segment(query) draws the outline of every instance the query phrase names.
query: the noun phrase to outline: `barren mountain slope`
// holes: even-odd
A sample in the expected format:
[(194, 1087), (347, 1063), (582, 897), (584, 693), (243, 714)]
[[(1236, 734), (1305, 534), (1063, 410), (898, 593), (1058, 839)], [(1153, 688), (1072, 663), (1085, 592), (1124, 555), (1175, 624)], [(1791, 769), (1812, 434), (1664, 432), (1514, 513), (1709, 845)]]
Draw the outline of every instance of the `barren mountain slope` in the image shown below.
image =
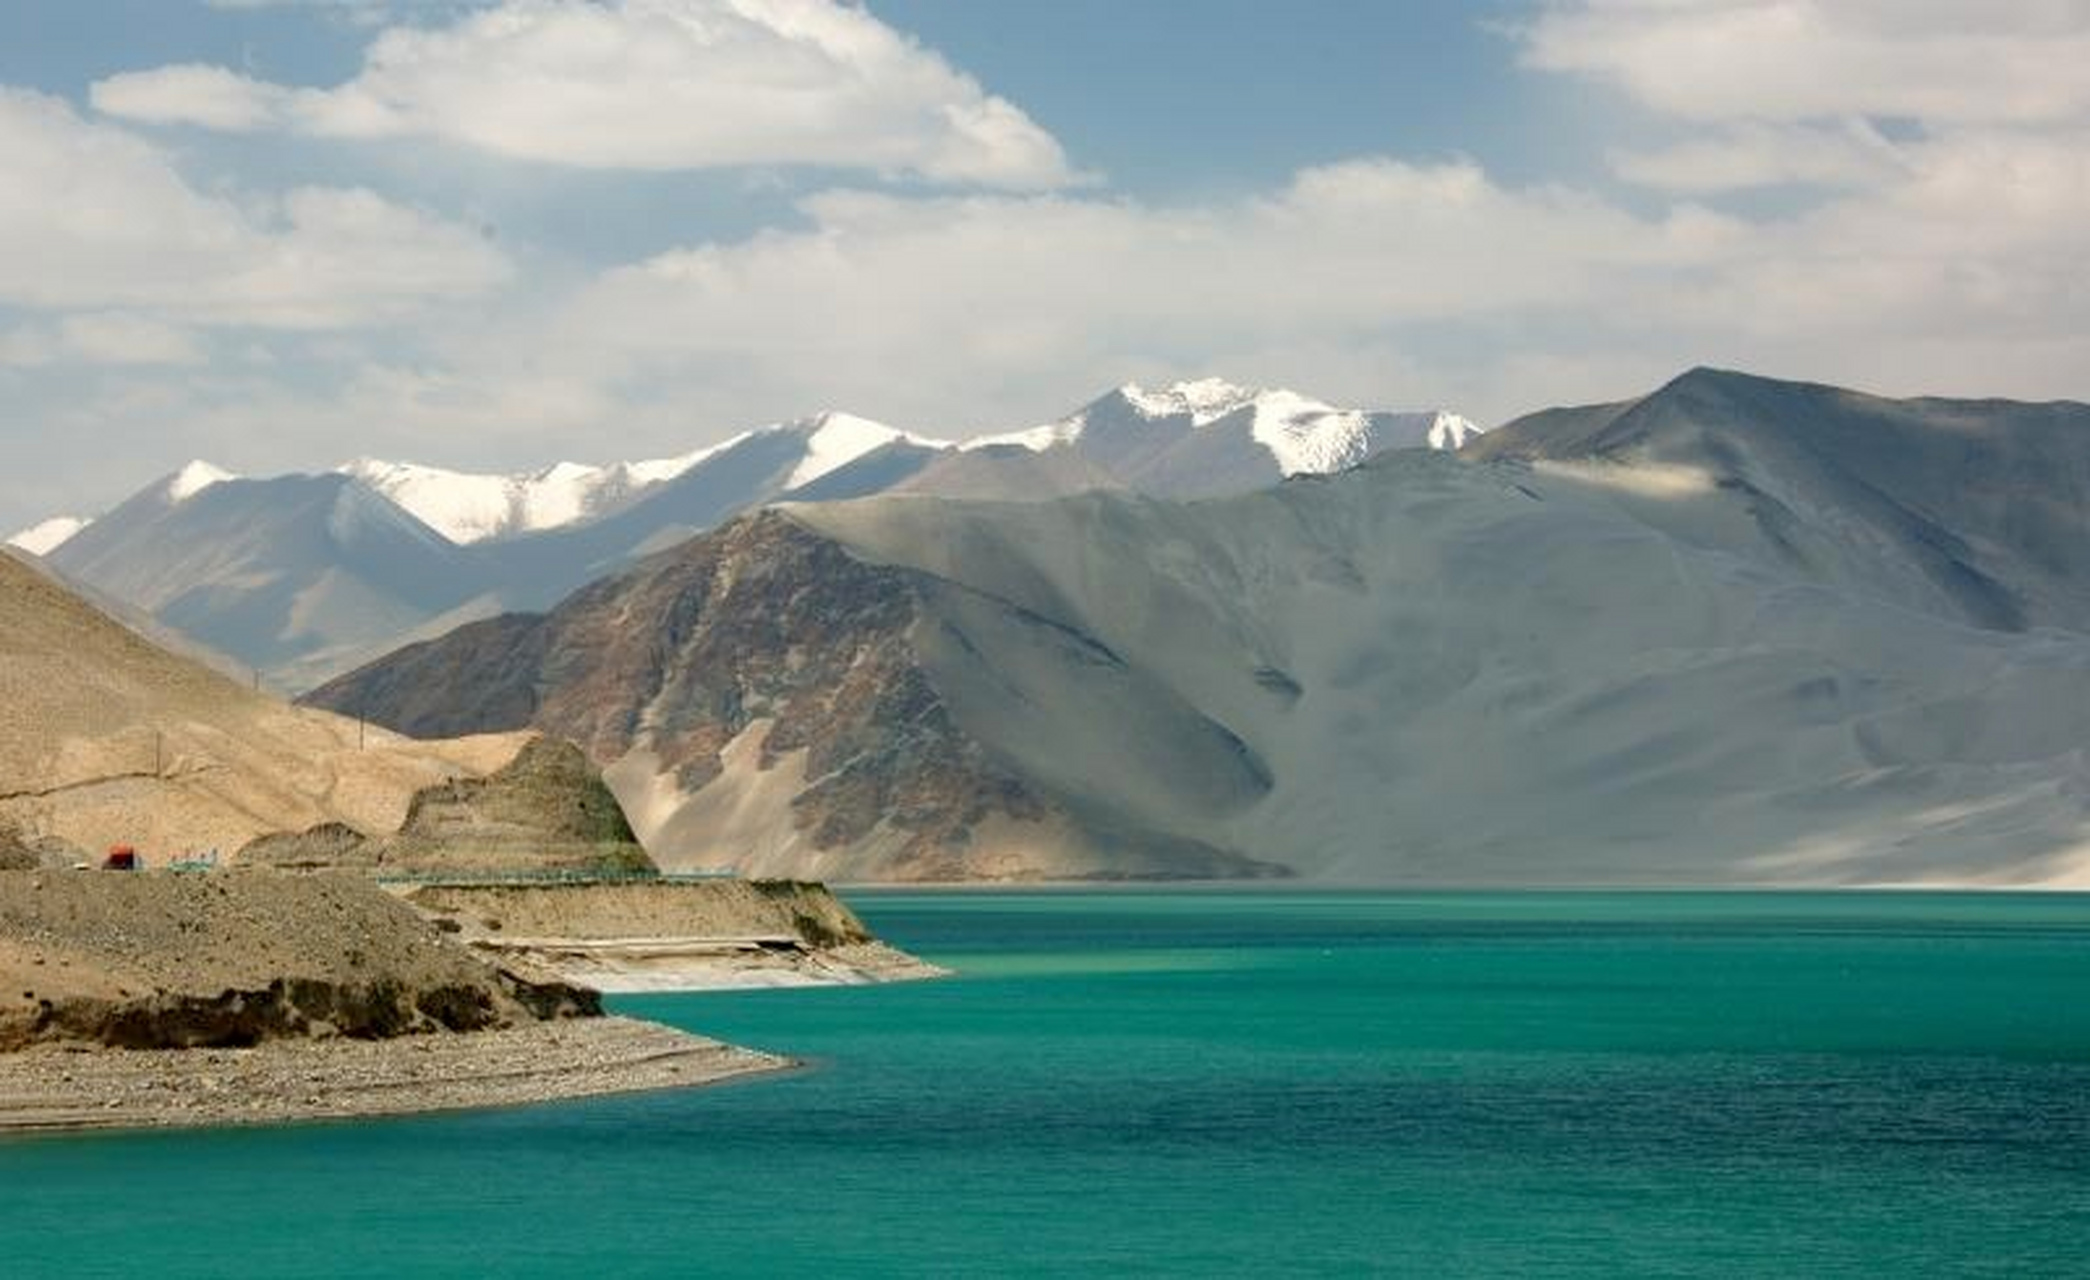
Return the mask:
[[(1201, 851), (1203, 873), (1247, 873), (1266, 861), (1321, 879), (1449, 883), (2050, 882), (2088, 875), (2082, 744), (2090, 740), (2090, 640), (2076, 633), (1988, 631), (1841, 581), (1869, 556), (1913, 583), (1925, 572), (1823, 514), (1807, 533), (1834, 556), (1741, 555), (1701, 531), (1725, 528), (1727, 491), (1688, 488), (1654, 498), (1609, 474), (1409, 452), (1247, 497), (1184, 504), (1100, 494), (1031, 505), (892, 498), (796, 508), (746, 519), (573, 598), (542, 623), (514, 619), (395, 656), (316, 695), (410, 729), (508, 728), (528, 720), (575, 736), (597, 755), (658, 856), (838, 878), (1187, 874), (1200, 858), (1155, 859), (1166, 848)], [(469, 654), (537, 653), (485, 688)], [(476, 722), (469, 708), (498, 705), (514, 719)]]
[[(922, 574), (869, 567), (781, 513), (748, 517), (578, 593), (543, 619), (497, 619), (409, 649), (310, 694), (315, 705), (354, 705), (373, 718), (415, 733), (538, 726), (581, 743), (601, 764), (647, 848), (667, 867), (731, 865), (747, 873), (837, 879), (1257, 875), (1272, 869), (1203, 839), (1214, 818), (1252, 801), (1268, 783), (1234, 737), (1077, 634)], [(964, 630), (978, 628), (1019, 646), (1041, 680), (1062, 672), (1087, 673), (1053, 713), (1069, 732), (1120, 732), (1101, 713), (1108, 707), (1142, 718), (1130, 741), (1157, 747), (1112, 789), (1065, 790), (1050, 772), (1017, 774), (1005, 743), (962, 721), (923, 656), (929, 649), (963, 663)]]
[(229, 853), (256, 835), (340, 821), (370, 833), (397, 829), (415, 791), (458, 775), (484, 773), (513, 758), (525, 739), (518, 735), (437, 743), (408, 741), (380, 728), (283, 705), (192, 661), (173, 656), (101, 614), (48, 577), (0, 556), (0, 816), (31, 836), (55, 836), (86, 852), (124, 841), (156, 854), (214, 847)]
[(1880, 398), (1838, 388), (1698, 368), (1636, 402), (1536, 413), (1479, 438), (1464, 449), (1468, 458), (1522, 458), (1544, 469), (1570, 469), (1615, 489), (1637, 517), (1693, 545), (1726, 550), (1850, 590), (1990, 629), (2090, 626), (2090, 404)]

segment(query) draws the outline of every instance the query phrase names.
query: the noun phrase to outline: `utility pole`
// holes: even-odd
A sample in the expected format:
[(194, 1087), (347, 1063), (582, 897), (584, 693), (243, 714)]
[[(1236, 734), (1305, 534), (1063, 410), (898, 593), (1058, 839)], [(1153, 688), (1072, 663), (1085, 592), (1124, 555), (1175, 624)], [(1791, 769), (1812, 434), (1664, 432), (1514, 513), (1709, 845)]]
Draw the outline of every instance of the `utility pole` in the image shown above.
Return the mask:
[(154, 762), (153, 773), (156, 778), (162, 776), (163, 746), (163, 732), (156, 728), (154, 732)]

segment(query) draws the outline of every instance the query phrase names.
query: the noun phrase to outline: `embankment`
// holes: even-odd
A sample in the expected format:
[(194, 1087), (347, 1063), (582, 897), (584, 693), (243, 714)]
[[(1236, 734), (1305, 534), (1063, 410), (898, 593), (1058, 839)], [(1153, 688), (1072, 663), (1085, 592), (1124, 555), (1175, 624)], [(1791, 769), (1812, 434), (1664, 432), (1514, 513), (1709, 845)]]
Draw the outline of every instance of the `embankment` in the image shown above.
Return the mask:
[(0, 1129), (276, 1120), (497, 1104), (690, 1083), (789, 1065), (785, 1061), (655, 1027), (602, 1018), (597, 992), (464, 945), (365, 878), (238, 871), (212, 874), (3, 871), (0, 879)]
[(929, 978), (946, 972), (883, 943), (825, 886), (803, 882), (718, 879), (560, 884), (427, 884), (403, 891), (404, 898), (482, 954), (544, 966), (564, 980), (611, 992), (720, 989), (741, 987), (863, 983)]

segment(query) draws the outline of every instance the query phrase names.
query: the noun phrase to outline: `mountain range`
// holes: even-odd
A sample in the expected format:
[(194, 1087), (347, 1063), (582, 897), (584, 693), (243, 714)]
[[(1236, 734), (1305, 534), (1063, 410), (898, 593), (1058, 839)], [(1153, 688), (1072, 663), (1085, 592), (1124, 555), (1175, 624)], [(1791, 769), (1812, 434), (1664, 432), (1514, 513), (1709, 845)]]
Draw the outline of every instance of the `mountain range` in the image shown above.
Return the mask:
[(153, 483), (92, 522), (57, 517), (13, 539), (83, 586), (105, 593), (293, 689), (307, 687), (403, 642), (435, 636), (460, 623), (507, 610), (544, 608), (578, 586), (747, 510), (776, 500), (835, 501), (886, 492), (1038, 499), (1103, 487), (1186, 496), (1245, 492), (1293, 474), (1339, 469), (1389, 447), (1457, 447), (1478, 429), (1449, 413), (1388, 414), (1339, 409), (1287, 391), (1253, 391), (1208, 379), (1155, 391), (1122, 386), (1059, 422), (1013, 435), (951, 445), (839, 412), (760, 428), (678, 457), (597, 467), (566, 463), (522, 475), (479, 475), (363, 458), (327, 473), (246, 480), (200, 462)]
[[(317, 689), (308, 700), (419, 735), (536, 727), (576, 741), (602, 765), (639, 833), (661, 863), (849, 880), (1299, 876), (1336, 882), (2090, 884), (2090, 573), (2080, 537), (2090, 505), (2090, 406), (1886, 398), (1700, 368), (1630, 402), (1543, 411), (1447, 451), (1384, 450), (1347, 469), (1200, 501), (1203, 469), (1112, 442), (1109, 396), (1089, 410), (1083, 465), (1147, 481), (1028, 502), (920, 496), (894, 484), (860, 500), (795, 503), (745, 515), (590, 584), (548, 611), (487, 618), (391, 655)], [(1231, 414), (1193, 403), (1195, 385), (1176, 389), (1194, 432)], [(1029, 468), (1051, 454), (1019, 441), (984, 445)]]

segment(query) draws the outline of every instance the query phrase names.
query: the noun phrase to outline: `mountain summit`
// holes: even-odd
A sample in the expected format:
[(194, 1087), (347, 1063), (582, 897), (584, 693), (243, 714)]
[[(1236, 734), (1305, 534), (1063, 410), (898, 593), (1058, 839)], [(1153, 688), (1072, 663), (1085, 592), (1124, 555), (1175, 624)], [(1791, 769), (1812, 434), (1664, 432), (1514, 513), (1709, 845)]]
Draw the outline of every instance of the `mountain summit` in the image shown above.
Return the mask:
[(1288, 475), (1341, 469), (1387, 447), (1451, 446), (1473, 429), (1453, 414), (1365, 414), (1287, 392), (1249, 390), (1209, 378), (1154, 391), (1122, 386), (1057, 424), (995, 441), (958, 446), (838, 410), (770, 424), (681, 455), (604, 465), (564, 462), (530, 472), (482, 474), (364, 457), (323, 475), (244, 480), (202, 462), (163, 477), (94, 522), (41, 526), (16, 537), (72, 579), (299, 689), (400, 645), (503, 610), (546, 608), (583, 584), (764, 504), (832, 502), (891, 492), (1036, 500), (1087, 490), (1124, 489), (1176, 496), (1238, 493), (1276, 483)]
[(1449, 412), (1395, 413), (1345, 409), (1284, 389), (1250, 389), (1213, 377), (1151, 390), (1134, 383), (1123, 384), (1064, 419), (1025, 431), (980, 437), (960, 446), (969, 451), (1014, 445), (1039, 453), (1067, 449), (1125, 487), (1163, 496), (1210, 496), (1247, 491), (1298, 474), (1325, 474), (1353, 466), (1386, 449), (1414, 447), (1456, 449), (1481, 430), (1467, 419)]

